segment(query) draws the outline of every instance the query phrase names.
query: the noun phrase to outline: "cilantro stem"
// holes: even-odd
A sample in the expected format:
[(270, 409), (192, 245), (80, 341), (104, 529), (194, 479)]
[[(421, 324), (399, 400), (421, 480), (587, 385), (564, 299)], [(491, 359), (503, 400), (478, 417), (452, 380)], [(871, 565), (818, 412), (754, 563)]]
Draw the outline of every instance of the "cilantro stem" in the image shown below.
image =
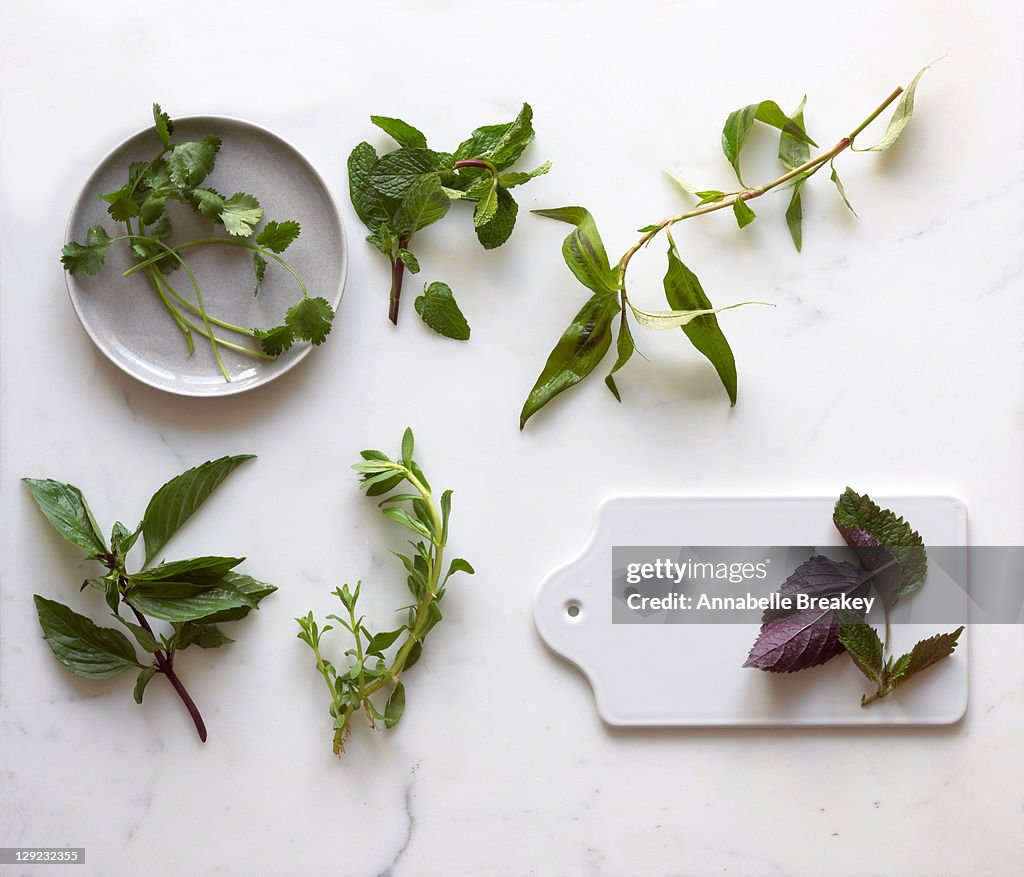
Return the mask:
[(190, 268), (183, 258), (177, 253), (175, 248), (169, 246), (158, 239), (154, 239), (170, 255), (174, 257), (185, 271), (191, 282), (197, 298), (198, 306), (206, 331), (206, 336), (209, 341), (218, 366), (225, 381), (230, 382), (231, 378), (227, 370), (220, 353), (218, 340), (214, 334), (209, 318), (206, 312), (199, 284)]
[[(173, 652), (169, 651), (165, 653), (159, 649), (154, 655), (154, 660), (157, 666), (157, 671), (165, 675), (185, 706), (194, 723), (199, 737), (202, 742), (207, 742), (207, 729), (197, 706), (182, 682), (173, 669)], [(128, 601), (122, 597), (123, 602), (131, 609), (139, 624), (143, 628), (155, 639), (155, 635), (146, 617)]]
[[(201, 314), (200, 310), (192, 303), (179, 294), (168, 281), (165, 275), (157, 268), (157, 273), (161, 283), (168, 293), (183, 305), (197, 314)], [(252, 329), (235, 325), (219, 319), (208, 313), (209, 322), (222, 328), (252, 337), (255, 337)]]
[(847, 136), (838, 141), (833, 147), (766, 184), (736, 192), (720, 201), (709, 204), (663, 219), (647, 232), (623, 255), (618, 264), (618, 281), (624, 297), (626, 272), (630, 261), (635, 254), (659, 233), (684, 220), (732, 207), (735, 202), (752, 200), (802, 175), (810, 176), (852, 145), (854, 138), (876, 119), (904, 90), (899, 86), (880, 104)]
[(195, 328), (173, 305), (164, 293), (156, 276), (154, 270), (146, 270), (145, 276), (185, 336), (189, 356), (194, 353), (194, 344), (192, 336), (192, 328)]

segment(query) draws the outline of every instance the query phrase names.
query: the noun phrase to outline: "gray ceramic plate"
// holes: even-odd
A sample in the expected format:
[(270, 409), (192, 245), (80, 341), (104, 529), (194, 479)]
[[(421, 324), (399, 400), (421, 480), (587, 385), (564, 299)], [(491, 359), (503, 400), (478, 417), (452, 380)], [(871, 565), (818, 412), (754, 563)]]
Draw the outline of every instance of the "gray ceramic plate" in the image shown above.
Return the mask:
[[(301, 341), (275, 360), (256, 359), (221, 348), (232, 382), (224, 381), (206, 339), (194, 334), (195, 352), (189, 356), (184, 336), (143, 275), (122, 278), (120, 274), (134, 263), (123, 241), (110, 248), (103, 269), (95, 276), (65, 274), (71, 301), (86, 332), (113, 363), (145, 384), (173, 393), (191, 396), (220, 396), (242, 392), (267, 383), (293, 367), (311, 351), (311, 345)], [(204, 183), (227, 196), (237, 192), (253, 193), (260, 201), (266, 220), (297, 219), (303, 231), (283, 255), (304, 281), (311, 296), (324, 296), (336, 309), (342, 295), (347, 267), (347, 249), (343, 226), (335, 202), (321, 177), (297, 150), (273, 133), (244, 121), (218, 116), (189, 116), (176, 121), (173, 141), (199, 139), (211, 133), (223, 140), (214, 171)], [(196, 247), (183, 254), (199, 282), (207, 312), (236, 325), (264, 328), (280, 324), (288, 307), (302, 296), (297, 284), (284, 268), (270, 261), (259, 295), (253, 296), (252, 252), (240, 247), (216, 245)], [(89, 227), (101, 223), (111, 235), (124, 234), (124, 226), (111, 220), (98, 194), (116, 190), (126, 182), (129, 162), (151, 160), (159, 150), (159, 141), (151, 128), (130, 137), (109, 154), (90, 177), (72, 211), (66, 239), (84, 241)], [(175, 202), (167, 208), (175, 225), (170, 243), (226, 234), (223, 229)], [(180, 268), (167, 277), (180, 294), (194, 301), (191, 283)], [(244, 342), (244, 337), (223, 331), (223, 337)]]

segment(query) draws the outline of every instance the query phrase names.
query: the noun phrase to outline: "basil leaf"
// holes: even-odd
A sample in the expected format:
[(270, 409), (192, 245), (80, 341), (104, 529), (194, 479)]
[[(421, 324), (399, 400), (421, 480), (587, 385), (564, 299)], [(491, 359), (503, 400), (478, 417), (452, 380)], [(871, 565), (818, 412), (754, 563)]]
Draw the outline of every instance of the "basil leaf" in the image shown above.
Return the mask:
[(23, 478), (36, 504), (53, 527), (64, 539), (83, 550), (91, 557), (98, 557), (108, 553), (105, 541), (81, 491), (75, 486), (48, 479)]
[(34, 595), (39, 622), (45, 639), (57, 659), (70, 671), (80, 677), (92, 679), (107, 679), (140, 665), (137, 660), (135, 650), (130, 641), (118, 630), (100, 627), (88, 618), (78, 614), (62, 603)]
[(247, 460), (254, 459), (254, 455), (238, 455), (224, 457), (201, 464), (171, 479), (154, 494), (147, 507), (142, 524), (147, 566), (173, 535), (204, 502), (229, 474)]
[(144, 692), (146, 687), (157, 671), (155, 666), (150, 666), (141, 670), (138, 676), (134, 687), (133, 696), (136, 703), (140, 705), (143, 701)]
[(133, 592), (127, 598), (128, 602), (142, 613), (170, 622), (181, 622), (205, 619), (219, 612), (244, 608), (255, 608), (255, 602), (240, 589), (234, 587), (228, 579), (223, 579), (220, 584), (189, 594), (183, 593), (184, 588), (170, 589), (171, 582), (167, 584), (172, 593), (167, 595), (146, 592)]
[(574, 318), (554, 348), (525, 403), (520, 416), (520, 430), (524, 427), (528, 419), (556, 396), (581, 381), (593, 371), (604, 357), (611, 343), (611, 322), (620, 305), (614, 295), (600, 293), (592, 296)]

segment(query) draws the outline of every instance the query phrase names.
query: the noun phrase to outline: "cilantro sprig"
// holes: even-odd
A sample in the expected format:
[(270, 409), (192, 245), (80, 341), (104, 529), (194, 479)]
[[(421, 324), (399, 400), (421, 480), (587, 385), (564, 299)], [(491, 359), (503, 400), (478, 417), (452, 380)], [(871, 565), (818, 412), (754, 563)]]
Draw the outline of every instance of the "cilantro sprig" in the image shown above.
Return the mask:
[[(112, 220), (124, 224), (125, 234), (112, 237), (101, 224), (88, 228), (85, 243), (70, 242), (63, 248), (61, 262), (71, 275), (98, 275), (110, 246), (125, 241), (137, 263), (123, 274), (124, 278), (141, 272), (185, 338), (189, 355), (194, 352), (193, 333), (208, 340), (219, 370), (226, 381), (232, 380), (221, 356), (221, 348), (261, 359), (274, 359), (299, 340), (321, 345), (332, 328), (333, 308), (325, 298), (311, 296), (298, 273), (281, 256), (300, 234), (300, 224), (293, 220), (269, 221), (256, 231), (265, 214), (256, 196), (242, 192), (227, 196), (204, 184), (214, 168), (222, 140), (211, 134), (198, 141), (173, 142), (174, 122), (157, 103), (153, 105), (154, 133), (161, 149), (149, 162), (131, 162), (126, 183), (115, 191), (100, 195)], [(288, 309), (281, 325), (268, 328), (248, 328), (212, 316), (205, 307), (200, 284), (182, 254), (193, 247), (227, 245), (252, 250), (253, 294), (258, 294), (269, 264), (276, 263), (294, 278), (302, 297)], [(169, 206), (175, 201), (188, 207), (228, 233), (226, 237), (207, 237), (176, 244), (170, 243), (173, 227)], [(186, 276), (195, 300), (185, 297), (167, 277), (180, 268)], [(220, 330), (242, 337), (231, 341)]]
[[(487, 250), (503, 245), (514, 229), (519, 207), (509, 190), (549, 171), (550, 161), (524, 173), (510, 170), (534, 138), (531, 107), (525, 103), (516, 118), (508, 123), (478, 127), (452, 153), (431, 150), (423, 133), (400, 119), (371, 115), (371, 122), (395, 140), (399, 148), (380, 156), (369, 142), (358, 143), (348, 158), (350, 197), (357, 214), (371, 232), (367, 240), (391, 262), (389, 318), (397, 326), (404, 272), (419, 273), (420, 263), (410, 248), (414, 234), (444, 217), (455, 200), (473, 203), (473, 224), (479, 242)], [(448, 285), (432, 282), (416, 300), (416, 310), (428, 326), (444, 336), (461, 340), (469, 339), (470, 329)]]
[[(457, 572), (473, 574), (475, 569), (466, 560), (455, 557), (445, 569), (444, 554), (448, 539), (452, 491), (446, 489), (436, 502), (424, 473), (414, 459), (414, 437), (411, 429), (405, 430), (400, 457), (394, 460), (379, 450), (362, 450), (362, 461), (352, 466), (361, 476), (361, 486), (370, 497), (381, 496), (382, 514), (402, 525), (415, 536), (409, 556), (393, 551), (408, 573), (406, 582), (414, 602), (406, 608), (406, 621), (394, 629), (373, 633), (356, 609), (361, 591), (361, 581), (352, 590), (347, 583), (333, 592), (340, 600), (346, 615), (327, 615), (350, 634), (355, 644), (344, 652), (348, 665), (340, 670), (321, 653), (321, 639), (333, 627), (330, 623), (320, 626), (311, 613), (295, 619), (301, 628), (297, 636), (313, 650), (317, 667), (331, 695), (330, 712), (334, 724), (333, 751), (340, 754), (354, 715), (363, 710), (373, 728), (380, 721), (389, 729), (401, 720), (407, 699), (402, 675), (419, 660), (426, 636), (442, 618), (439, 604), (444, 596), (448, 580)], [(374, 696), (388, 695), (382, 711), (374, 701)], [(406, 484), (404, 493), (391, 492)]]
[[(765, 302), (745, 302), (714, 308), (695, 273), (685, 264), (671, 232), (675, 224), (721, 210), (731, 210), (740, 230), (757, 218), (749, 203), (775, 189), (792, 191), (785, 217), (796, 250), (802, 249), (802, 216), (801, 189), (808, 179), (827, 166), (841, 199), (852, 210), (834, 164), (842, 152), (879, 152), (894, 145), (913, 115), (915, 91), (924, 69), (906, 87), (894, 90), (867, 118), (832, 147), (811, 158), (809, 148), (817, 144), (808, 136), (804, 121), (804, 101), (790, 117), (772, 100), (761, 101), (731, 112), (722, 131), (722, 151), (732, 167), (740, 188), (732, 190), (699, 189), (672, 175), (687, 192), (699, 199), (696, 207), (640, 228), (641, 237), (612, 266), (592, 215), (580, 206), (531, 211), (576, 226), (563, 242), (562, 254), (572, 274), (592, 293), (557, 342), (527, 398), (520, 414), (520, 429), (540, 409), (590, 375), (606, 357), (617, 325), (616, 358), (604, 381), (615, 399), (622, 402), (615, 376), (637, 352), (631, 321), (649, 331), (681, 328), (690, 342), (714, 366), (733, 406), (737, 399), (737, 372), (733, 352), (719, 324), (717, 314), (738, 306)], [(665, 298), (671, 310), (649, 310), (638, 307), (627, 292), (627, 272), (633, 257), (664, 231), (667, 242), (667, 267), (663, 282)], [(749, 187), (741, 176), (740, 153), (755, 121), (780, 130), (779, 159), (786, 173), (763, 185)], [(862, 148), (854, 145), (856, 137), (899, 97), (884, 137), (874, 145)]]
[[(130, 634), (144, 655), (141, 659), (134, 643), (117, 628), (102, 627), (62, 603), (36, 594), (34, 598), (43, 635), (56, 658), (72, 673), (86, 679), (104, 679), (138, 669), (133, 698), (141, 705), (146, 687), (157, 674), (165, 677), (183, 702), (202, 741), (208, 736), (201, 714), (174, 667), (176, 654), (193, 645), (209, 650), (232, 642), (219, 625), (240, 620), (277, 588), (236, 570), (244, 557), (205, 556), (173, 561), (158, 561), (167, 542), (216, 489), (238, 467), (254, 457), (240, 454), (206, 462), (171, 479), (154, 494), (140, 523), (131, 531), (120, 522), (114, 523), (109, 541), (105, 539), (81, 491), (75, 486), (50, 479), (23, 479), (39, 509), (59, 534), (105, 568), (105, 575), (87, 579), (82, 585), (102, 592), (111, 616)], [(141, 538), (146, 560), (137, 571), (128, 572), (129, 554)], [(165, 621), (165, 629), (158, 633), (151, 620)]]

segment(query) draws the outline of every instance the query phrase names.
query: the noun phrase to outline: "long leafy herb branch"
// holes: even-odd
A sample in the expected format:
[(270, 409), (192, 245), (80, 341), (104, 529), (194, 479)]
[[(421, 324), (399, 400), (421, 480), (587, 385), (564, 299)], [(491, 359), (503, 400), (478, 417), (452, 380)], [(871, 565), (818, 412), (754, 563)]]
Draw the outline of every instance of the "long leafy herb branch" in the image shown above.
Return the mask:
[[(381, 496), (382, 513), (416, 535), (411, 556), (394, 552), (408, 573), (406, 582), (414, 602), (406, 608), (407, 620), (395, 629), (372, 633), (357, 610), (361, 581), (352, 590), (348, 584), (334, 590), (346, 613), (327, 615), (350, 634), (355, 645), (344, 652), (349, 664), (341, 671), (321, 653), (322, 636), (333, 628), (332, 624), (319, 625), (312, 612), (296, 619), (301, 629), (298, 635), (314, 652), (317, 668), (330, 692), (330, 713), (334, 726), (333, 752), (341, 753), (354, 715), (361, 710), (374, 728), (379, 720), (389, 729), (399, 722), (405, 708), (406, 694), (402, 676), (419, 660), (426, 636), (442, 618), (440, 606), (449, 578), (457, 572), (473, 574), (473, 567), (464, 559), (454, 558), (445, 570), (444, 554), (448, 539), (452, 491), (446, 489), (436, 501), (424, 473), (413, 457), (414, 439), (411, 428), (404, 432), (400, 459), (394, 460), (378, 450), (363, 450), (362, 461), (354, 465), (368, 496)], [(387, 698), (382, 713), (373, 698), (386, 692)], [(404, 484), (409, 486), (403, 493), (390, 493)]]
[[(230, 474), (253, 456), (241, 455), (213, 460), (186, 471), (163, 485), (151, 498), (141, 522), (131, 531), (120, 522), (114, 523), (109, 542), (104, 538), (81, 491), (77, 487), (50, 479), (23, 479), (44, 516), (64, 539), (86, 552), (86, 557), (101, 564), (108, 571), (101, 577), (87, 579), (80, 588), (91, 587), (103, 593), (111, 616), (128, 630), (152, 663), (143, 663), (131, 641), (117, 629), (102, 627), (60, 602), (34, 595), (38, 617), (45, 639), (57, 659), (73, 674), (88, 679), (106, 679), (137, 668), (134, 698), (141, 705), (145, 689), (155, 675), (164, 675), (184, 704), (202, 741), (207, 739), (207, 729), (198, 708), (174, 667), (176, 653), (193, 645), (209, 650), (233, 641), (218, 626), (243, 618), (277, 588), (234, 570), (245, 558), (206, 556), (154, 564), (167, 542)], [(145, 562), (137, 572), (128, 572), (129, 554), (141, 536), (145, 550)], [(157, 635), (150, 619), (168, 622), (169, 630)], [(122, 607), (130, 611), (131, 620), (121, 615)]]
[[(226, 381), (232, 380), (221, 354), (222, 349), (261, 359), (274, 359), (301, 339), (318, 346), (327, 338), (334, 315), (330, 303), (322, 297), (312, 297), (296, 271), (281, 255), (300, 234), (300, 224), (292, 220), (267, 222), (257, 234), (256, 227), (263, 218), (263, 210), (255, 196), (241, 192), (226, 197), (203, 183), (213, 171), (222, 141), (211, 133), (200, 141), (172, 142), (174, 122), (157, 104), (153, 104), (154, 132), (161, 149), (151, 161), (130, 163), (127, 183), (117, 190), (98, 196), (105, 201), (111, 218), (124, 224), (125, 234), (111, 237), (101, 224), (89, 228), (85, 243), (71, 242), (64, 246), (61, 261), (71, 275), (99, 273), (110, 246), (125, 240), (137, 263), (121, 275), (126, 278), (141, 272), (183, 335), (190, 355), (195, 351), (194, 334), (207, 339), (220, 372)], [(263, 329), (240, 326), (208, 313), (200, 284), (182, 254), (193, 247), (218, 245), (229, 246), (252, 251), (252, 294), (258, 294), (269, 264), (274, 262), (292, 276), (302, 296), (287, 312), (281, 325)], [(206, 237), (174, 245), (169, 242), (173, 225), (166, 209), (170, 202), (181, 202), (226, 231), (229, 237)], [(179, 268), (183, 270), (195, 301), (182, 294), (167, 276)]]
[[(562, 254), (572, 274), (593, 293), (562, 334), (529, 394), (520, 416), (520, 426), (559, 394), (579, 383), (596, 369), (611, 346), (614, 324), (618, 322), (615, 361), (605, 381), (616, 400), (622, 401), (614, 376), (631, 358), (636, 350), (629, 316), (644, 329), (663, 330), (681, 328), (693, 345), (714, 365), (733, 406), (737, 397), (737, 376), (734, 356), (716, 317), (718, 313), (753, 301), (714, 308), (694, 272), (682, 260), (671, 231), (680, 222), (730, 208), (741, 230), (757, 217), (748, 203), (774, 190), (785, 188), (792, 192), (785, 219), (798, 252), (802, 246), (802, 208), (800, 190), (809, 178), (826, 166), (845, 204), (850, 205), (833, 162), (844, 151), (880, 151), (894, 145), (913, 114), (915, 91), (923, 69), (906, 88), (897, 88), (859, 124), (832, 147), (811, 158), (809, 149), (818, 145), (808, 136), (804, 122), (804, 100), (790, 117), (774, 101), (766, 100), (735, 111), (728, 116), (722, 135), (722, 148), (742, 188), (732, 191), (700, 190), (676, 178), (682, 187), (699, 198), (696, 208), (667, 217), (640, 229), (641, 236), (612, 267), (592, 215), (583, 207), (566, 207), (532, 212), (576, 226), (563, 243)], [(633, 257), (664, 231), (668, 246), (668, 266), (664, 281), (665, 295), (671, 310), (644, 310), (634, 304), (627, 292), (627, 273)], [(780, 130), (779, 157), (786, 173), (760, 186), (748, 186), (741, 177), (740, 156), (745, 140), (756, 121)], [(855, 139), (898, 98), (897, 106), (880, 142), (861, 150), (855, 147)]]

